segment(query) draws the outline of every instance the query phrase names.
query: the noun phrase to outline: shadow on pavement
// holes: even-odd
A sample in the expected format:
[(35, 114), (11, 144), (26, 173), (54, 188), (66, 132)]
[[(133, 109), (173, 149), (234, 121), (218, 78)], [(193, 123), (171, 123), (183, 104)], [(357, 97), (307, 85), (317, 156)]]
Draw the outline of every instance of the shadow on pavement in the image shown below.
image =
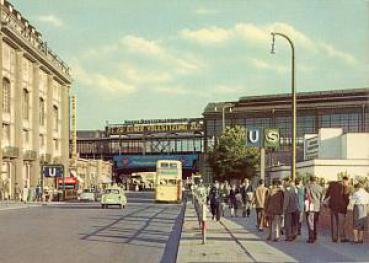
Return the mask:
[[(303, 228), (302, 235), (298, 237), (296, 241), (290, 242), (284, 241), (284, 237), (282, 234), (279, 242), (266, 241), (268, 230), (265, 228), (263, 232), (259, 232), (256, 228), (255, 221), (255, 215), (249, 218), (233, 218), (225, 217), (229, 220), (245, 229), (252, 238), (249, 237), (245, 238), (242, 237), (242, 230), (232, 230), (232, 233), (236, 235), (241, 235), (241, 237), (236, 237), (239, 241), (263, 242), (266, 247), (271, 247), (280, 251), (299, 262), (352, 262), (356, 257), (352, 257), (352, 253), (346, 255), (345, 250), (357, 249), (361, 250), (357, 247), (353, 247), (350, 243), (341, 244), (343, 243), (333, 243), (327, 240), (326, 232), (318, 234), (318, 241), (313, 244), (306, 244), (307, 234), (305, 229), (307, 225), (303, 224)], [(361, 251), (369, 251), (362, 246)], [(369, 261), (369, 253), (367, 259)]]
[[(166, 262), (175, 262), (177, 248), (179, 239), (175, 236), (178, 234), (177, 226), (183, 212), (178, 215), (178, 206), (164, 206), (149, 205), (133, 210), (129, 210), (124, 214), (120, 216), (118, 215), (110, 216), (109, 219), (110, 223), (105, 225), (97, 226), (93, 226), (96, 230), (87, 234), (81, 234), (81, 240), (96, 242), (104, 242), (119, 244), (126, 244), (134, 246), (154, 248), (164, 250), (164, 257), (170, 261), (163, 261)], [(93, 220), (103, 220), (106, 222), (107, 218), (102, 216), (101, 218), (94, 217)]]

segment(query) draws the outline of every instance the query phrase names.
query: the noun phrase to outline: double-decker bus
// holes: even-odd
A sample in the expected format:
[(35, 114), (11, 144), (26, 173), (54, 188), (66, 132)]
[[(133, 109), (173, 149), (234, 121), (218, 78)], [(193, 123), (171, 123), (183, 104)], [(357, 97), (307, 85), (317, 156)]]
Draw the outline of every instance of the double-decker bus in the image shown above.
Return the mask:
[(168, 160), (160, 160), (156, 163), (155, 198), (156, 202), (181, 202), (182, 198), (182, 164), (180, 161)]

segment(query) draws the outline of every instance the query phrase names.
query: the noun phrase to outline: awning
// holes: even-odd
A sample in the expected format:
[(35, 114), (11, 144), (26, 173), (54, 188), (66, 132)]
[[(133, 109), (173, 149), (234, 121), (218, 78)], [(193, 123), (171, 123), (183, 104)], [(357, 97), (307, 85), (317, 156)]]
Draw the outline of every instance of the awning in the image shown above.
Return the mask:
[(77, 180), (81, 183), (85, 182), (84, 181), (84, 179), (83, 179), (79, 176), (75, 170), (71, 170), (70, 173), (71, 177), (73, 177), (77, 178)]

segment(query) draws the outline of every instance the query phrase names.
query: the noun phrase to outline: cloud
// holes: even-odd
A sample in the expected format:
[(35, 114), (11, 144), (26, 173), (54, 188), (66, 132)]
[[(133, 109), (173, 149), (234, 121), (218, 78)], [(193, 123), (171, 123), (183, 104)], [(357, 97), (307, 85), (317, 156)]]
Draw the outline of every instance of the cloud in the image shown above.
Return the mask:
[(158, 55), (163, 53), (164, 51), (162, 47), (157, 43), (155, 41), (151, 41), (144, 38), (131, 35), (126, 35), (128, 36), (123, 37), (121, 41), (130, 51), (136, 53), (140, 53), (154, 55)]
[(238, 93), (245, 91), (245, 89), (244, 87), (235, 85), (236, 86), (230, 85), (220, 85), (215, 88), (215, 90), (216, 92), (221, 94)]
[(208, 27), (190, 30), (191, 29), (184, 29), (179, 31), (179, 35), (182, 39), (206, 46), (224, 46), (227, 42), (243, 40), (246, 44), (258, 47), (271, 43), (271, 32), (277, 32), (286, 34), (293, 40), (295, 47), (313, 53), (319, 53), (334, 58), (338, 59), (350, 65), (357, 63), (356, 58), (352, 55), (338, 49), (332, 45), (326, 43), (312, 38), (301, 32), (292, 26), (286, 23), (277, 22), (275, 23), (259, 26), (251, 23), (239, 23), (227, 28), (215, 27)]
[(78, 64), (80, 63), (73, 62), (72, 65), (72, 73), (76, 81), (80, 83), (89, 87), (94, 88), (100, 91), (107, 91), (111, 93), (128, 95), (134, 93), (137, 89), (136, 87), (130, 84), (126, 83), (122, 80), (113, 76), (107, 75), (101, 73), (87, 72), (83, 67)]
[(61, 19), (54, 15), (41, 15), (36, 18), (36, 19), (41, 22), (46, 23), (49, 25), (56, 27), (62, 27), (64, 26), (64, 22)]
[(323, 51), (325, 51), (328, 56), (333, 57), (339, 58), (342, 60), (346, 61), (347, 64), (356, 64), (357, 62), (357, 60), (350, 54), (340, 51), (336, 49), (331, 45), (323, 43), (320, 43), (320, 46)]
[(214, 15), (219, 13), (219, 11), (214, 9), (204, 8), (198, 8), (196, 9), (192, 12), (198, 15)]
[(181, 37), (185, 39), (191, 40), (204, 45), (219, 44), (223, 43), (232, 37), (232, 32), (226, 29), (221, 28), (217, 27), (212, 27), (208, 28), (202, 28), (197, 30), (193, 30), (185, 29), (180, 32)]
[(280, 65), (274, 65), (265, 61), (261, 59), (251, 58), (250, 60), (249, 58), (249, 63), (258, 69), (262, 69), (271, 70), (276, 72), (282, 74), (288, 71), (288, 69), (286, 66)]
[(143, 84), (158, 84), (167, 83), (171, 81), (173, 77), (170, 73), (156, 70), (157, 71), (151, 70), (144, 70), (141, 68), (139, 69), (133, 65), (129, 64), (126, 63), (121, 66), (121, 70), (122, 74), (128, 81), (133, 83), (142, 85)]
[(189, 93), (190, 92), (181, 86), (174, 86), (174, 85), (170, 87), (166, 86), (167, 87), (160, 87), (156, 88), (156, 91), (163, 94), (170, 95), (184, 95)]

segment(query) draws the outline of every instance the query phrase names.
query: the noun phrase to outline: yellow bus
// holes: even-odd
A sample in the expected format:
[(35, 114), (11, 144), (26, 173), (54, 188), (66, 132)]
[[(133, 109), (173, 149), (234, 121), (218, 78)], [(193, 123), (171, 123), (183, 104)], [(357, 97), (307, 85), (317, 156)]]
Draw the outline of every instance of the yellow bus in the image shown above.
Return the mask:
[(160, 160), (156, 163), (155, 200), (158, 202), (181, 202), (182, 198), (182, 164), (180, 161), (168, 160)]

